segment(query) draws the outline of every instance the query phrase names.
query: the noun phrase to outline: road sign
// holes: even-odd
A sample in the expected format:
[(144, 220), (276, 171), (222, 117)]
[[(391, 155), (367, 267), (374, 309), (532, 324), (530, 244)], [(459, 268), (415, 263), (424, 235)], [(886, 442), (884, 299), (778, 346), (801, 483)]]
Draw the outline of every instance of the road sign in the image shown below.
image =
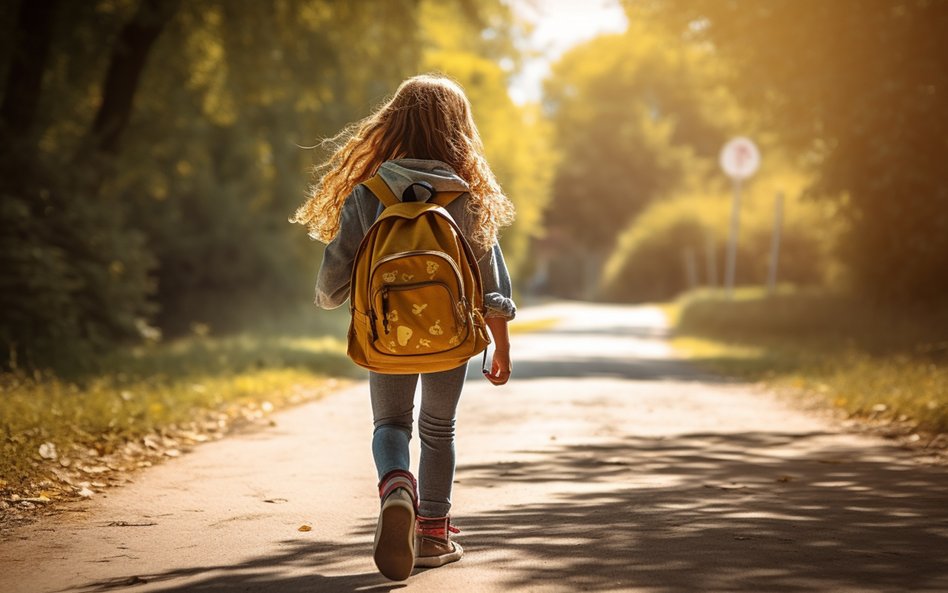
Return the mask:
[(760, 164), (760, 154), (756, 145), (747, 137), (736, 137), (727, 142), (721, 151), (719, 160), (722, 168), (727, 175), (734, 180), (743, 180), (752, 176), (757, 170)]
[(729, 297), (733, 294), (736, 272), (736, 258), (739, 227), (742, 181), (750, 177), (757, 171), (761, 159), (759, 151), (753, 141), (745, 137), (735, 137), (726, 143), (720, 154), (720, 164), (725, 173), (732, 179), (734, 188), (729, 239), (727, 249), (727, 255), (725, 273), (725, 286)]

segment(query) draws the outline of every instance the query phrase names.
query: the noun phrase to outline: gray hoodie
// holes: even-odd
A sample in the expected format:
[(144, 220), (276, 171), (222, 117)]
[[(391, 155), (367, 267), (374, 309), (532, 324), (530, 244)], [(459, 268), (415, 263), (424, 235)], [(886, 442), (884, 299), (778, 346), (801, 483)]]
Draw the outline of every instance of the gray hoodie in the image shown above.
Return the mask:
[[(348, 196), (342, 208), (339, 233), (326, 247), (317, 279), (314, 302), (319, 308), (330, 309), (338, 307), (348, 299), (355, 254), (365, 234), (381, 212), (381, 204), (369, 190), (360, 184)], [(401, 196), (407, 187), (415, 182), (424, 181), (432, 185), (436, 191), (469, 191), (468, 184), (455, 173), (448, 164), (434, 160), (400, 159), (383, 163), (378, 172), (396, 196)], [(516, 307), (512, 299), (511, 282), (499, 244), (495, 242), (492, 248), (486, 250), (471, 243), (482, 278), (485, 297), (486, 316), (513, 319), (516, 313)], [(464, 237), (470, 238), (473, 222), (465, 207), (470, 194), (463, 194), (445, 208), (458, 224)]]

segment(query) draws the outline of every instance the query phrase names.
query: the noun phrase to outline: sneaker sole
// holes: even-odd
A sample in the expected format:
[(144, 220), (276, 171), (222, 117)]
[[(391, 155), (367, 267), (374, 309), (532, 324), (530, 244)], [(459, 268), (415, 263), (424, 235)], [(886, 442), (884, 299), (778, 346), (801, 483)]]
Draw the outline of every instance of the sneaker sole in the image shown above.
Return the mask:
[(438, 556), (427, 556), (415, 558), (415, 566), (421, 568), (432, 568), (439, 567), (458, 560), (463, 556), (463, 548), (456, 542), (451, 542), (454, 547), (454, 551)]
[(375, 538), (374, 561), (381, 574), (391, 580), (399, 581), (407, 579), (410, 575), (414, 565), (414, 533), (415, 515), (411, 504), (400, 500), (390, 498), (383, 507), (381, 511)]

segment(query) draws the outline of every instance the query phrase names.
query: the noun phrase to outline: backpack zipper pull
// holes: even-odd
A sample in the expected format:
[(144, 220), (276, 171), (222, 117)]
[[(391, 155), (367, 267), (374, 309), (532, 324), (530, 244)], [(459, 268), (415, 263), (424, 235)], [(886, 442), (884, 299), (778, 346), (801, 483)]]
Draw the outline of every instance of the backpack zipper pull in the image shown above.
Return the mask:
[(371, 319), (371, 324), (372, 337), (373, 341), (378, 341), (379, 337), (377, 330), (377, 316), (374, 310), (370, 310), (369, 314)]
[(389, 291), (388, 287), (382, 288), (382, 313), (383, 329), (385, 334), (388, 335), (390, 332), (388, 315), (389, 301)]

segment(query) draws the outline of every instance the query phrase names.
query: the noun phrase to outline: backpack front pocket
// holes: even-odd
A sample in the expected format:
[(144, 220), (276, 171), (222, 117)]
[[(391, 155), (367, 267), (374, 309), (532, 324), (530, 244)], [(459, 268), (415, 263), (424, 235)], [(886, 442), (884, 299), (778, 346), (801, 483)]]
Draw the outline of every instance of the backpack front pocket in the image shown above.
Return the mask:
[(421, 355), (447, 351), (459, 345), (466, 337), (467, 325), (461, 322), (458, 313), (459, 304), (446, 283), (435, 281), (408, 284), (386, 285), (377, 290), (373, 299), (373, 310), (375, 314), (376, 348), (382, 352), (398, 355)]

